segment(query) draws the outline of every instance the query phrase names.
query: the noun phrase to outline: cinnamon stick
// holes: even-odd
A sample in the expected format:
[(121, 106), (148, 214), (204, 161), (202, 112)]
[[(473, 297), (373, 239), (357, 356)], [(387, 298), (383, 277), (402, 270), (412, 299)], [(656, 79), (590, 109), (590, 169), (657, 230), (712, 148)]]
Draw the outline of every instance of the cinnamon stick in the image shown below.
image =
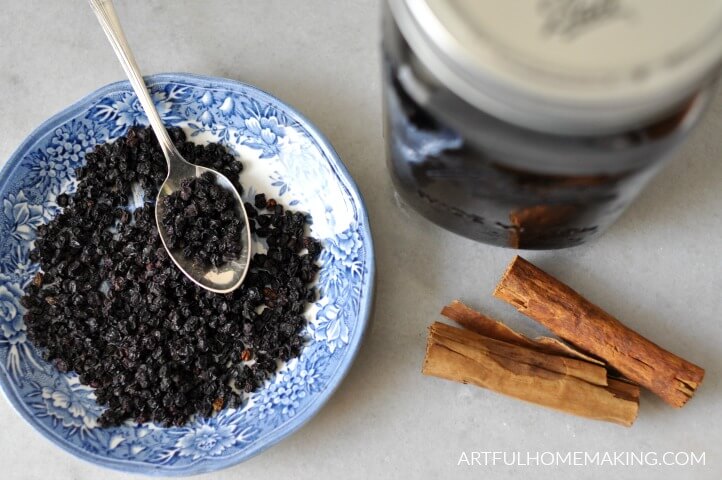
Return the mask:
[[(590, 383), (603, 386), (607, 385), (607, 372), (604, 367), (579, 360), (557, 355), (552, 355), (480, 335), (471, 331), (460, 329), (437, 321), (429, 327), (430, 333), (438, 342), (474, 360), (479, 355), (491, 355), (501, 363), (511, 362), (515, 364), (529, 365), (554, 372), (572, 376)], [(452, 348), (445, 340), (452, 342), (456, 347)]]
[[(623, 387), (594, 385), (574, 376), (553, 371), (546, 368), (519, 360), (510, 355), (500, 355), (489, 349), (475, 348), (464, 342), (466, 337), (463, 333), (458, 340), (452, 337), (447, 330), (435, 323), (429, 330), (426, 354), (422, 371), (425, 374), (463, 383), (471, 383), (516, 398), (565, 412), (593, 419), (607, 421), (629, 426), (634, 422), (638, 411), (638, 398), (634, 398), (634, 392)], [(520, 359), (526, 359), (528, 355), (542, 355), (535, 351), (512, 344), (506, 344), (508, 349), (519, 352), (526, 351), (518, 354)]]
[(510, 264), (494, 292), (494, 296), (511, 304), (521, 312), (544, 325), (561, 338), (602, 359), (628, 378), (652, 391), (672, 406), (681, 407), (688, 401), (702, 382), (704, 369), (660, 347), (624, 325), (620, 321), (587, 300), (571, 288), (517, 255)]
[(534, 349), (545, 353), (561, 355), (582, 360), (600, 365), (605, 363), (573, 348), (557, 339), (549, 337), (538, 337), (531, 339), (519, 333), (502, 323), (474, 310), (457, 299), (442, 309), (441, 314), (458, 323), (465, 328), (485, 336), (517, 345)]
[(557, 228), (561, 228), (565, 225), (570, 223), (574, 217), (579, 214), (579, 207), (576, 205), (560, 205), (540, 204), (512, 211), (509, 215), (509, 219), (514, 228), (510, 232), (509, 243), (511, 248), (524, 248), (535, 243), (535, 241), (543, 240), (550, 230)]
[(617, 396), (638, 402), (640, 397), (640, 389), (637, 385), (625, 380), (610, 378), (608, 378), (608, 390), (614, 392)]

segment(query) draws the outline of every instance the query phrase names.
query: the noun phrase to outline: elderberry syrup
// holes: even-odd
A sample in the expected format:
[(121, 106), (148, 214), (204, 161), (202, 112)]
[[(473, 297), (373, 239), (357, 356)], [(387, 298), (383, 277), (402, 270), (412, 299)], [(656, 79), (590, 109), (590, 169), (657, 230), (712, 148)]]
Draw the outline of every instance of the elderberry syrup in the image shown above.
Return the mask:
[(692, 9), (683, 2), (636, 2), (620, 0), (497, 2), (489, 0), (386, 0), (383, 24), (383, 75), (388, 166), (397, 191), (404, 201), (430, 220), (454, 232), (485, 243), (524, 249), (548, 249), (574, 246), (600, 235), (622, 214), (646, 184), (686, 138), (713, 97), (722, 61), (722, 4), (716, 0), (700, 1)]

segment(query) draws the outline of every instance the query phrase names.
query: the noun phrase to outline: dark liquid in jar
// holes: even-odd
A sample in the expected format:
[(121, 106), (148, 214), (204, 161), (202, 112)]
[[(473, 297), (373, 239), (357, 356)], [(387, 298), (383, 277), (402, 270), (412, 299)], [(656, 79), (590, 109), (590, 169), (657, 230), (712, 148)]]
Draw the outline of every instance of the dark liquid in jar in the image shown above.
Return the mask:
[(702, 109), (692, 101), (653, 125), (620, 134), (582, 137), (546, 134), (510, 124), (477, 109), (456, 96), (424, 71), (387, 12), (384, 31), (385, 136), (388, 148), (388, 164), (396, 189), (404, 200), (427, 218), (449, 230), (485, 243), (523, 249), (553, 249), (578, 245), (600, 234), (619, 217), (695, 123)]

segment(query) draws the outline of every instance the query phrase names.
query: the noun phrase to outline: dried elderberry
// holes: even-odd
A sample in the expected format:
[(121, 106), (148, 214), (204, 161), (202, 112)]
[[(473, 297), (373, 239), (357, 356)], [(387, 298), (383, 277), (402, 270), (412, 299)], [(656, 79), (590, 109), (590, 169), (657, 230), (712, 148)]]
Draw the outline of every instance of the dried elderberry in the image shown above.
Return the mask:
[[(230, 294), (216, 294), (199, 288), (173, 265), (159, 239), (152, 202), (166, 175), (166, 162), (151, 130), (134, 127), (124, 136), (87, 154), (87, 165), (77, 170), (78, 192), (57, 202), (65, 205), (63, 213), (37, 230), (38, 236), (30, 258), (40, 263), (43, 273), (30, 282), (22, 299), (29, 338), (60, 372), (77, 371), (81, 382), (94, 388), (98, 403), (108, 407), (100, 418), (101, 425), (117, 425), (129, 419), (141, 422), (152, 421), (165, 425), (181, 425), (197, 414), (208, 416), (222, 408), (240, 405), (243, 393), (257, 389), (277, 369), (277, 363), (298, 356), (303, 346), (304, 309), (317, 296), (313, 284), (321, 244), (305, 235), (305, 215), (255, 201), (261, 211), (247, 203), (252, 230), (267, 240), (268, 253), (254, 255), (244, 285)], [(170, 129), (171, 138), (186, 160), (216, 169), (228, 177), (240, 193), (241, 164), (219, 144), (197, 145), (187, 142), (181, 129)], [(144, 190), (147, 203), (131, 212), (126, 203), (136, 185)]]
[(218, 267), (229, 261), (239, 258), (243, 247), (241, 233), (245, 224), (234, 209), (235, 199), (232, 193), (216, 184), (214, 174), (206, 172), (198, 178), (190, 178), (182, 180), (180, 189), (163, 198), (162, 211), (162, 225), (167, 235), (167, 245), (171, 250), (179, 249), (184, 257), (199, 265)]

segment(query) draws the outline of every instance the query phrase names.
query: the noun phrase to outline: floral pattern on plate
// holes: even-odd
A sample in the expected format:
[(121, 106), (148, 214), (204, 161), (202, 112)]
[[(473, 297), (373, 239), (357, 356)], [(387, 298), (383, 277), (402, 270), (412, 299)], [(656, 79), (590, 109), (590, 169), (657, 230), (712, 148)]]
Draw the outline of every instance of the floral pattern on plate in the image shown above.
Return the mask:
[(129, 424), (112, 428), (100, 428), (96, 422), (104, 407), (97, 405), (92, 389), (80, 384), (75, 374), (61, 374), (45, 361), (26, 336), (20, 296), (39, 268), (28, 259), (38, 227), (62, 212), (55, 199), (62, 193), (74, 194), (77, 184), (73, 170), (85, 163), (85, 155), (98, 145), (123, 135), (131, 125), (148, 123), (139, 104), (126, 81), (104, 87), (42, 124), (7, 162), (0, 176), (0, 386), (21, 415), (44, 435), (73, 454), (103, 466), (145, 474), (184, 475), (210, 471), (232, 465), (255, 454), (302, 426), (321, 406), (340, 381), (358, 349), (370, 311), (374, 272), (371, 237), (361, 195), (330, 145), (312, 125), (291, 108), (256, 88), (228, 80), (181, 74), (166, 74), (147, 78), (152, 95), (165, 124), (183, 127), (192, 142), (223, 142), (245, 163), (242, 178), (249, 200), (258, 190), (297, 210), (308, 212), (313, 220), (310, 233), (323, 241), (318, 281), (319, 299), (308, 311), (308, 341), (300, 357), (285, 364), (263, 388), (251, 395), (240, 409), (225, 409), (210, 419), (200, 418), (182, 427), (162, 428), (152, 424)]

